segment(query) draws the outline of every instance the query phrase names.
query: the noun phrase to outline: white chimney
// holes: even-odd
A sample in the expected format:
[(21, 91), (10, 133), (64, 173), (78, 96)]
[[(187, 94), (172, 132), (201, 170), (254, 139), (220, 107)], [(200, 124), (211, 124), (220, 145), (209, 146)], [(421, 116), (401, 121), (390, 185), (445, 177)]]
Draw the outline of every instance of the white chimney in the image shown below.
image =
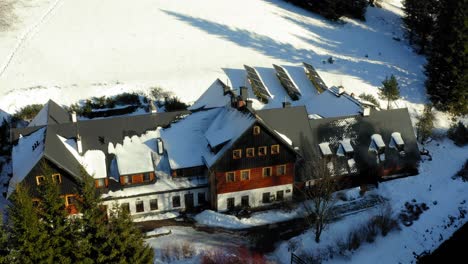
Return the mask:
[(161, 138), (157, 138), (157, 150), (159, 155), (163, 155), (164, 153), (164, 149), (163, 142)]
[(83, 154), (81, 153), (83, 152), (82, 145), (81, 137), (78, 133), (77, 137), (77, 141), (76, 139), (77, 143), (77, 150), (79, 154)]
[(75, 111), (74, 110), (71, 114), (73, 124), (74, 123), (78, 122), (77, 121), (77, 115)]
[(370, 107), (364, 107), (363, 110), (363, 116), (369, 116), (370, 114)]

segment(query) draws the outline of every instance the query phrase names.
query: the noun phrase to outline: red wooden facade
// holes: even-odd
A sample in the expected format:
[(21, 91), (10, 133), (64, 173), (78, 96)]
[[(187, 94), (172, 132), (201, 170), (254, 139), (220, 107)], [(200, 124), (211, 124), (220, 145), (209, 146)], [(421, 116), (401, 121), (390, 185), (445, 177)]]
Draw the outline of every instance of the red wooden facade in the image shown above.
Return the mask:
[[(235, 173), (234, 174), (234, 181), (227, 182), (228, 178), (225, 172), (215, 172), (217, 182), (216, 194), (220, 194), (262, 188), (276, 186), (278, 185), (291, 184), (294, 182), (294, 163), (286, 163), (286, 173), (283, 175), (277, 175), (277, 167), (280, 165), (274, 166), (269, 166), (272, 170), (272, 176), (263, 176), (263, 167), (252, 168), (250, 169), (231, 171)], [(249, 179), (241, 179), (241, 171), (250, 171), (250, 175)]]

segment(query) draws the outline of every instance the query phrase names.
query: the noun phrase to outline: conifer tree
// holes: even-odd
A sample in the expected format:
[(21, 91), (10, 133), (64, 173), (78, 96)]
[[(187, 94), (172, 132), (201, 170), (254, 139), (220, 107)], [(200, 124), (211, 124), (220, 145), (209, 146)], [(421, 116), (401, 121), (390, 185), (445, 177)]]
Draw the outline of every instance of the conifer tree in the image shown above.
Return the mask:
[(441, 110), (448, 111), (458, 115), (463, 115), (468, 114), (468, 14), (468, 0), (440, 0), (440, 5), (431, 51), (426, 68), (426, 73), (428, 77), (426, 84), (426, 88), (430, 98), (435, 107)]
[(11, 263), (37, 263), (46, 262), (50, 248), (48, 248), (48, 237), (43, 229), (37, 213), (38, 208), (36, 208), (33, 204), (32, 198), (27, 187), (20, 184), (16, 186), (15, 191), (11, 197), (11, 204), (8, 208), (9, 243), (11, 252), (10, 253), (11, 257), (14, 261)]
[(398, 83), (394, 75), (390, 75), (392, 76), (390, 78), (386, 77), (386, 78), (382, 83), (383, 86), (380, 89), (379, 93), (379, 97), (382, 99), (387, 100), (387, 110), (390, 109), (390, 103), (400, 98), (400, 92), (399, 88)]
[(80, 220), (82, 239), (80, 247), (84, 253), (83, 262), (98, 263), (105, 263), (109, 262), (108, 256), (111, 250), (111, 245), (108, 240), (109, 230), (109, 224), (108, 224), (106, 211), (102, 207), (100, 197), (95, 188), (93, 178), (89, 176), (82, 166), (81, 171), (82, 180), (80, 188), (80, 194), (81, 198), (78, 207), (82, 215)]
[(41, 202), (41, 206), (38, 211), (42, 227), (43, 225), (43, 231), (48, 237), (46, 244), (48, 257), (47, 261), (51, 263), (73, 263), (80, 257), (74, 255), (80, 251), (75, 251), (75, 242), (79, 239), (77, 236), (75, 219), (71, 218), (67, 218), (67, 212), (65, 206), (65, 200), (61, 196), (59, 186), (56, 179), (51, 176), (56, 172), (44, 161), (41, 164), (42, 175), (44, 176), (44, 181), (39, 187), (39, 191)]
[(406, 27), (406, 28), (411, 45), (413, 43), (417, 44), (420, 48), (419, 53), (425, 53), (428, 45), (433, 34), (435, 22), (436, 22), (438, 7), (439, 0), (405, 0), (403, 3), (403, 7), (405, 14), (403, 21)]
[(4, 227), (3, 220), (3, 216), (0, 211), (0, 264), (5, 264), (10, 262), (8, 259), (9, 253), (8, 240), (7, 233)]
[(129, 212), (120, 207), (116, 204), (114, 204), (109, 220), (110, 230), (108, 237), (109, 242), (112, 247), (109, 256), (109, 262), (116, 263), (116, 262), (123, 263), (152, 263), (154, 254), (152, 248), (145, 244), (142, 234), (132, 221)]
[(418, 121), (416, 125), (417, 131), (417, 137), (420, 141), (421, 144), (425, 144), (423, 143), (431, 136), (432, 132), (432, 130), (434, 127), (433, 120), (434, 122), (434, 115), (432, 112), (432, 105), (425, 105), (424, 109), (423, 114), (418, 117)]

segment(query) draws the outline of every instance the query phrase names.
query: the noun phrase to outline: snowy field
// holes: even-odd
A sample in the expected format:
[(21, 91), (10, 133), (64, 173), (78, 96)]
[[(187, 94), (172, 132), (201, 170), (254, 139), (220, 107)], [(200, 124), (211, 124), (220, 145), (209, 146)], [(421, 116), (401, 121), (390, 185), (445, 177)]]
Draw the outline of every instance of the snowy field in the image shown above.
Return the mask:
[[(402, 98), (395, 103), (398, 107), (408, 107), (414, 121), (427, 99), (424, 90), (424, 71), (425, 58), (414, 53), (404, 38), (401, 22), (401, 4), (399, 0), (385, 0), (382, 8), (368, 8), (367, 22), (345, 19), (346, 24), (335, 24), (279, 0), (240, 0), (236, 1), (126, 0), (14, 0), (17, 19), (10, 30), (0, 32), (0, 110), (11, 114), (21, 107), (33, 103), (45, 103), (49, 98), (66, 105), (93, 96), (111, 95), (126, 91), (147, 91), (150, 87), (161, 86), (188, 102), (194, 101), (218, 78), (236, 87), (245, 83), (243, 64), (253, 66), (262, 74), (271, 73), (272, 64), (284, 65), (287, 69), (300, 67), (303, 60), (314, 65), (328, 86), (343, 85), (347, 91), (357, 94), (364, 92), (376, 95), (382, 80), (393, 73), (400, 83)], [(334, 259), (331, 263), (351, 262), (356, 263), (410, 263), (414, 258), (413, 254), (434, 249), (468, 219), (463, 218), (448, 226), (449, 216), (459, 217), (459, 208), (467, 209), (468, 184), (451, 178), (468, 157), (468, 148), (459, 148), (446, 140), (431, 142), (428, 147), (434, 160), (421, 163), (421, 175), (388, 182), (381, 185), (378, 193), (390, 199), (394, 212), (400, 212), (407, 201), (425, 202), (429, 207), (413, 225), (363, 246), (348, 259)], [(312, 251), (330, 244), (357, 223), (364, 222), (372, 212), (368, 211), (345, 218), (331, 225), (323, 235), (324, 239), (320, 245), (314, 243), (310, 232), (295, 238), (304, 248)], [(196, 241), (194, 245), (197, 249), (217, 245), (218, 241), (231, 242), (227, 237), (197, 233), (188, 228), (181, 228), (162, 239), (154, 238), (147, 241), (158, 251), (169, 241)], [(289, 263), (288, 242), (283, 242), (269, 257), (281, 263)], [(450, 125), (448, 115), (437, 113), (437, 129), (443, 131)], [(333, 64), (321, 63), (331, 56), (336, 60)]]

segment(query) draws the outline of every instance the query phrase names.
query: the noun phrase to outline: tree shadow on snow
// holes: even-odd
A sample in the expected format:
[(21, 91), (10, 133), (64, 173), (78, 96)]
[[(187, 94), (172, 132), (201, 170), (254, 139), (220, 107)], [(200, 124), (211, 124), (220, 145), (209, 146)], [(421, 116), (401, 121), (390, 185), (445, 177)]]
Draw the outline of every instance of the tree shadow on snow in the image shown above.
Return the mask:
[[(295, 36), (321, 50), (321, 55), (311, 49), (297, 48), (288, 43), (280, 42), (267, 36), (243, 29), (235, 28), (215, 22), (167, 10), (161, 10), (166, 14), (208, 33), (237, 44), (242, 47), (253, 49), (269, 57), (297, 64), (305, 61), (312, 64), (320, 71), (329, 72), (353, 76), (373, 86), (379, 87), (386, 76), (393, 74), (397, 77), (401, 88), (401, 94), (408, 100), (415, 103), (425, 103), (425, 97), (420, 90), (423, 81), (419, 77), (418, 73), (421, 69), (415, 68), (414, 62), (400, 57), (384, 55), (386, 50), (382, 50), (381, 54), (368, 54), (360, 54), (361, 50), (367, 50), (361, 46), (369, 45), (369, 41), (377, 41), (371, 45), (383, 49), (387, 46), (395, 47), (391, 35), (383, 37), (387, 32), (380, 32), (372, 29), (360, 30), (359, 34), (365, 34), (363, 38), (352, 37), (353, 31), (347, 29), (343, 30), (345, 26), (333, 24), (322, 20), (320, 22), (323, 26), (312, 25), (300, 20), (301, 16), (286, 14), (280, 14), (284, 19), (311, 32), (308, 36)], [(293, 9), (293, 13), (297, 8), (286, 3), (285, 5), (273, 3), (286, 10)], [(337, 61), (333, 64), (324, 63), (331, 56), (335, 57)], [(408, 55), (413, 53), (409, 50), (405, 50)], [(307, 16), (313, 16), (309, 12)], [(355, 27), (353, 24), (347, 27)], [(402, 49), (408, 48), (402, 46)]]

